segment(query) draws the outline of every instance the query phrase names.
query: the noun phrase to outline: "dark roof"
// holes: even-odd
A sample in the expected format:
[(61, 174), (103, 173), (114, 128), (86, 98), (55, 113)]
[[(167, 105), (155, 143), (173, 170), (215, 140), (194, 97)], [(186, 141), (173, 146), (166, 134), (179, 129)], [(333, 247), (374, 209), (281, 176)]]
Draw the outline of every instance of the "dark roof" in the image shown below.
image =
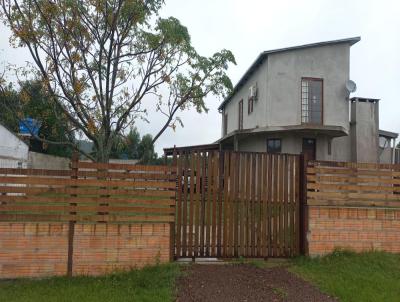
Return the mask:
[(177, 152), (181, 152), (200, 151), (204, 151), (219, 150), (220, 146), (219, 144), (215, 143), (213, 144), (198, 145), (188, 146), (178, 147), (164, 148), (164, 154), (168, 156), (169, 155), (173, 155), (174, 151)]
[(379, 136), (382, 136), (388, 138), (397, 138), (398, 136), (398, 134), (393, 132), (383, 130), (379, 130)]
[(354, 37), (350, 38), (342, 39), (314, 43), (297, 46), (283, 48), (265, 51), (261, 53), (235, 86), (232, 92), (221, 104), (218, 108), (220, 111), (224, 106), (233, 96), (244, 84), (247, 80), (252, 74), (263, 62), (268, 56), (270, 54), (308, 48), (324, 46), (335, 44), (347, 43), (351, 46), (361, 40), (361, 37)]
[(349, 100), (352, 102), (358, 101), (359, 102), (366, 102), (375, 103), (381, 100), (379, 99), (372, 98), (358, 97), (353, 97)]

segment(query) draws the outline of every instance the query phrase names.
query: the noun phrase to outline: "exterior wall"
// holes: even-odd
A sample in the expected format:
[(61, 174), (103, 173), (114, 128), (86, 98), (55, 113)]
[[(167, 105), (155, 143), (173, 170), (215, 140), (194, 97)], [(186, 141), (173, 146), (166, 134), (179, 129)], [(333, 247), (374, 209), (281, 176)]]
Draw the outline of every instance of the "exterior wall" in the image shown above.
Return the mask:
[[(301, 125), (301, 77), (308, 77), (323, 78), (323, 121), (324, 125), (342, 126), (349, 131), (349, 112), (345, 84), (349, 77), (349, 61), (350, 47), (348, 43), (338, 44), (269, 54), (267, 59), (263, 62), (225, 106), (224, 113), (228, 113), (228, 133), (238, 129), (239, 101), (243, 98), (243, 128), (248, 129), (260, 127), (297, 125)], [(247, 102), (249, 94), (249, 87), (256, 83), (258, 87), (258, 101), (254, 102), (254, 111), (249, 115), (247, 109)]]
[(351, 161), (351, 137), (349, 136), (343, 136), (345, 137), (341, 137), (333, 138), (331, 143), (332, 149), (332, 154), (329, 159), (329, 160), (334, 161)]
[[(319, 135), (315, 136), (309, 135), (303, 135), (295, 133), (279, 133), (275, 134), (266, 134), (252, 135), (238, 141), (238, 147), (239, 147), (238, 151), (257, 152), (267, 152), (267, 138), (277, 138), (281, 139), (282, 153), (291, 154), (298, 154), (302, 153), (302, 143), (303, 138), (316, 138), (316, 160), (336, 160), (335, 155), (332, 150), (331, 156), (328, 153), (328, 142), (330, 138), (323, 136)], [(336, 150), (340, 150), (340, 146), (337, 146)]]
[(308, 208), (308, 232), (307, 236), (308, 246), (308, 255), (313, 256), (324, 255), (332, 252), (337, 248), (353, 250), (359, 252), (373, 250), (381, 250), (396, 253), (400, 253), (400, 208), (381, 208), (369, 207), (361, 208), (310, 206)]
[(352, 124), (351, 135), (351, 147), (352, 153), (351, 160), (354, 162), (369, 162), (373, 163), (379, 160), (378, 154), (379, 142), (379, 102), (362, 102), (356, 101), (351, 103), (351, 120)]
[(269, 55), (268, 60), (267, 93), (267, 118), (269, 126), (278, 126), (297, 125), (301, 124), (301, 77), (323, 78), (323, 124), (328, 125), (341, 126), (349, 131), (349, 111), (345, 86), (346, 81), (349, 79), (349, 64), (350, 46), (347, 44), (336, 44), (328, 46), (310, 48), (284, 52)]
[[(125, 270), (159, 262), (165, 262), (169, 261), (170, 243), (170, 227), (168, 223), (146, 224), (137, 223), (120, 225), (116, 224), (75, 224), (73, 260), (73, 275), (97, 275), (118, 270)], [(68, 223), (16, 223), (0, 222), (0, 278), (5, 279), (24, 277), (43, 277), (59, 275), (65, 275), (67, 271), (68, 245)]]
[(392, 163), (392, 156), (393, 158), (392, 150), (393, 150), (391, 146), (389, 146), (384, 148), (380, 148), (378, 149), (379, 157), (379, 163), (383, 163), (388, 164)]
[(29, 147), (21, 140), (11, 132), (7, 129), (4, 126), (0, 125), (0, 136), (1, 140), (0, 151), (0, 167), (5, 168), (16, 168), (20, 166), (26, 169), (28, 157), (28, 151)]
[(71, 159), (62, 157), (45, 154), (41, 153), (33, 152), (29, 151), (29, 162), (28, 164), (29, 168), (38, 169), (62, 170), (66, 170), (70, 169), (70, 160)]
[[(268, 125), (267, 114), (267, 107), (266, 109), (267, 102), (266, 98), (267, 92), (267, 63), (265, 60), (246, 82), (244, 86), (238, 91), (226, 105), (224, 109), (224, 113), (222, 115), (222, 123), (221, 134), (223, 134), (223, 115), (228, 113), (228, 122), (227, 133), (229, 133), (238, 130), (239, 110), (239, 103), (242, 98), (243, 100), (243, 129), (249, 129), (259, 127), (263, 127)], [(257, 83), (258, 90), (258, 100), (254, 102), (253, 112), (248, 115), (248, 106), (249, 88)]]

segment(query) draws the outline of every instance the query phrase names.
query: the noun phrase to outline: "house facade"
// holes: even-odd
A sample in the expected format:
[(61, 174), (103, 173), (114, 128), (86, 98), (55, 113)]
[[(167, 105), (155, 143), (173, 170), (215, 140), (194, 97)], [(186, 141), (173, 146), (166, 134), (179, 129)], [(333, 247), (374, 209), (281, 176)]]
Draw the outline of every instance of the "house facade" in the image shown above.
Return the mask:
[(228, 150), (294, 154), (307, 153), (309, 158), (320, 160), (370, 162), (391, 162), (393, 158), (392, 146), (397, 138), (397, 133), (379, 130), (379, 100), (375, 99), (351, 97), (348, 86), (350, 70), (350, 50), (353, 45), (360, 41), (359, 37), (318, 43), (262, 52), (237, 84), (232, 93), (219, 107), (222, 117), (222, 136), (219, 142), (223, 148)]
[(28, 157), (29, 149), (28, 145), (12, 132), (7, 129), (7, 128), (0, 124), (0, 136), (1, 140), (0, 145), (0, 168), (26, 168), (28, 164)]

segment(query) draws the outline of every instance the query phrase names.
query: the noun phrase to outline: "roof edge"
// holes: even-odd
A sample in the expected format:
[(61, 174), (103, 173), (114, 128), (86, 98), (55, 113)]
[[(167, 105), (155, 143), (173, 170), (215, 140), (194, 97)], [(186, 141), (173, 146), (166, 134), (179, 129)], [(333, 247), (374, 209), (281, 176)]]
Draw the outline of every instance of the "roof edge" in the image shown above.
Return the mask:
[(355, 37), (326, 41), (318, 42), (307, 44), (282, 48), (271, 50), (261, 52), (257, 58), (247, 70), (234, 87), (232, 93), (219, 105), (218, 110), (222, 110), (225, 105), (235, 94), (253, 72), (263, 61), (270, 54), (281, 52), (289, 51), (307, 48), (317, 47), (335, 44), (347, 43), (351, 46), (355, 44), (361, 40), (360, 35)]

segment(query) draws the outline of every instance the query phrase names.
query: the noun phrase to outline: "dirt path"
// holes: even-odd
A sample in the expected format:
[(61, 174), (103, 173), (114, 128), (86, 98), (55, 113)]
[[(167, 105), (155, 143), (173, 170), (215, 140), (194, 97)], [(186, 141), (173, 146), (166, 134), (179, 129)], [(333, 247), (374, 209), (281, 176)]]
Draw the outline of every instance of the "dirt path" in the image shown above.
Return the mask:
[(275, 301), (293, 301), (300, 302), (305, 301), (310, 302), (314, 301), (329, 302), (336, 300), (322, 293), (315, 287), (291, 273), (282, 267), (266, 268), (258, 268), (254, 266), (246, 265), (192, 265), (185, 274), (186, 275), (178, 280), (178, 293), (177, 302), (184, 302), (194, 301), (199, 302), (234, 302), (238, 301), (242, 302)]

